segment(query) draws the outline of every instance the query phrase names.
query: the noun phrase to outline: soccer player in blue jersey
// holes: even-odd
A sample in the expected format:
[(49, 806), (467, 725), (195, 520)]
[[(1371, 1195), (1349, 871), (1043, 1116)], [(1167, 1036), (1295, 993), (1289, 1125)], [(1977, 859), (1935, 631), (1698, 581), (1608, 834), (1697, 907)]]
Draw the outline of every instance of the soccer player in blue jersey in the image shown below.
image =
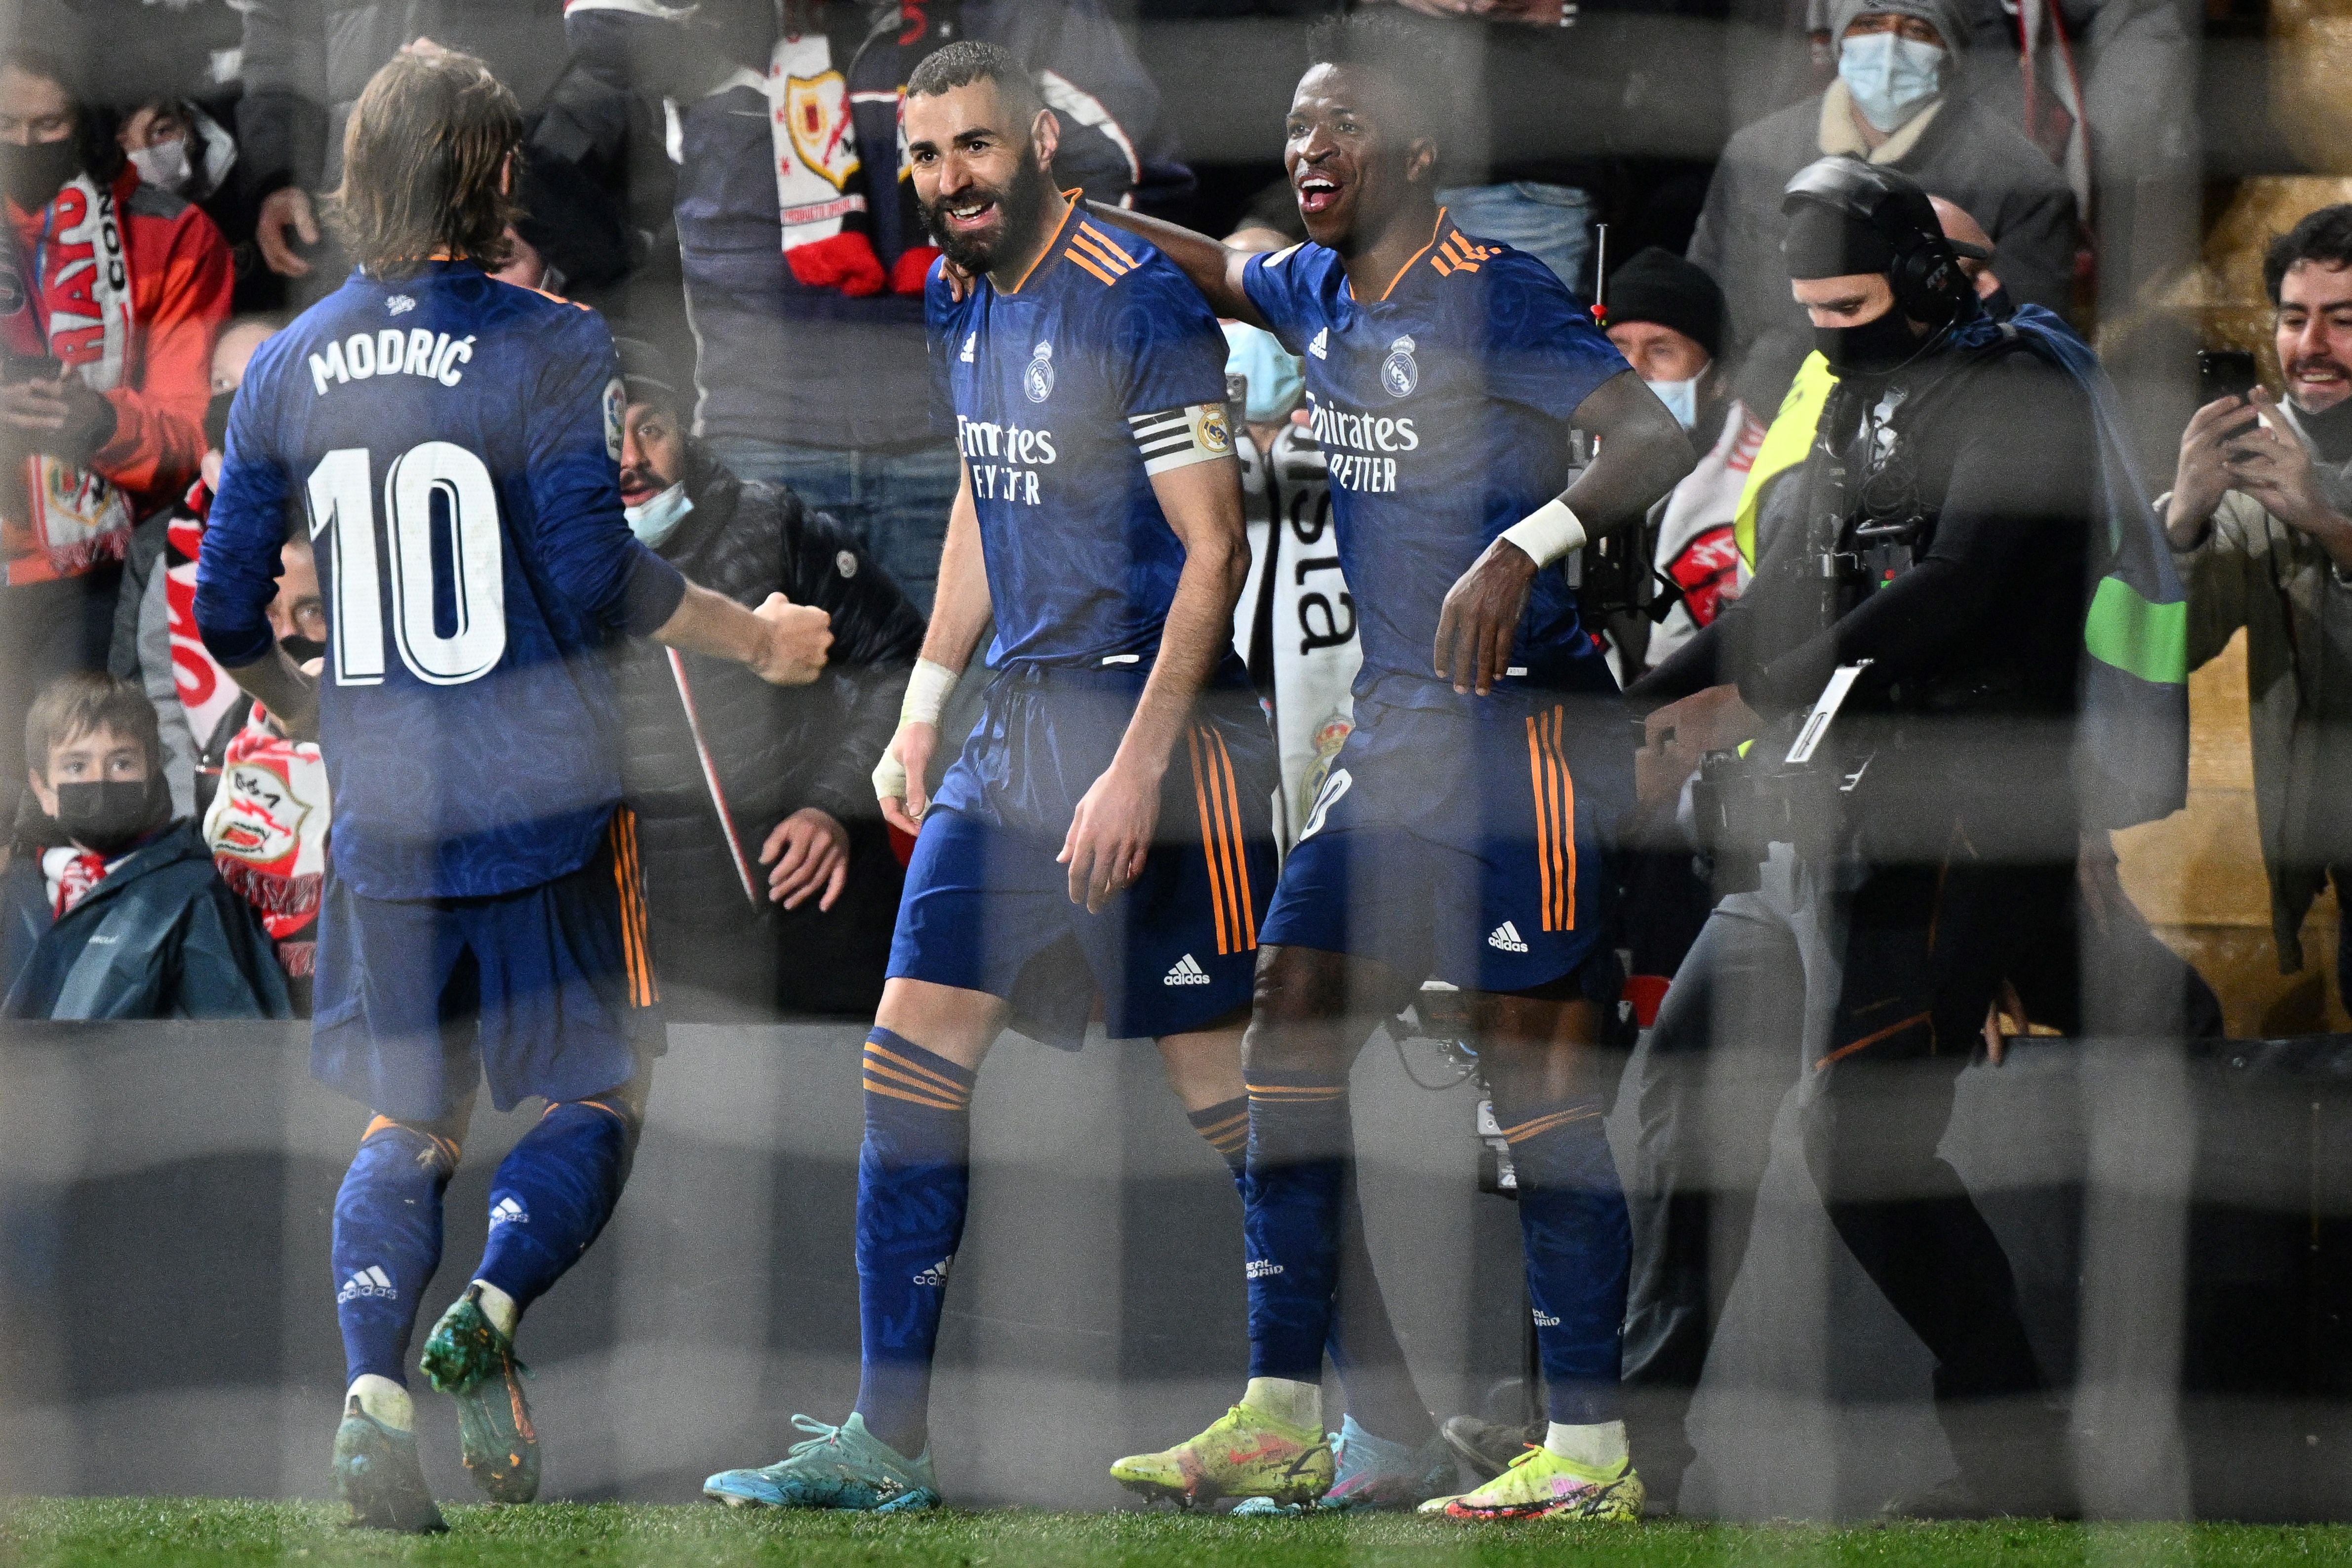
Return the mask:
[[(1636, 518), (1693, 465), (1688, 440), (1561, 284), (1535, 258), (1461, 232), (1432, 198), (1437, 142), (1425, 117), (1443, 93), (1419, 80), (1410, 30), (1392, 16), (1355, 16), (1324, 26), (1287, 119), (1286, 160), (1310, 241), (1255, 256), (1131, 213), (1094, 212), (1148, 238), (1188, 273), (1221, 313), (1267, 326), (1304, 360), (1314, 433), (1328, 455), (1339, 553), (1363, 629), (1355, 723), (1286, 863), (1265, 925), (1244, 1061), (1250, 1117), (1247, 1218), (1253, 1375), (1233, 1416), (1171, 1451), (1119, 1460), (1112, 1474), (1139, 1490), (1176, 1490), (1181, 1477), (1269, 1470), (1308, 1450), (1321, 1430), (1319, 1374), (1340, 1220), (1342, 1161), (1350, 1143), (1348, 1069), (1369, 1032), (1431, 975), (1470, 990), (1484, 1069), (1517, 1170), (1528, 1278), (1550, 1406), (1547, 1441), (1479, 1491), (1427, 1504), (1462, 1519), (1638, 1517), (1642, 1499), (1616, 1401), (1629, 1241), (1624, 1203), (1601, 1124), (1609, 1057), (1597, 1050), (1620, 977), (1609, 941), (1605, 830), (1626, 801), (1630, 752), (1611, 674), (1556, 562), (1586, 537)], [(1599, 437), (1599, 456), (1570, 485), (1571, 426)]]
[[(503, 253), (522, 126), (515, 99), (477, 59), (448, 53), (404, 53), (372, 79), (348, 121), (338, 214), (358, 270), (255, 355), (231, 413), (224, 466), (199, 561), (196, 618), (208, 648), (283, 725), (321, 740), (334, 796), (331, 862), (320, 924), (312, 1072), (375, 1112), (335, 1201), (332, 1280), (350, 1373), (333, 1469), (354, 1524), (416, 1531), (445, 1528), (420, 1470), (404, 1364), (421, 1296), (440, 1261), (443, 1199), (482, 1078), (500, 1111), (537, 1095), (547, 1109), (495, 1174), (484, 1258), (427, 1342), (424, 1367), (457, 1401), (465, 1463), (481, 1490), (506, 1502), (536, 1495), (539, 1452), (512, 1347), (519, 1315), (581, 1257), (611, 1215), (630, 1166), (659, 1037), (631, 819), (623, 810), (607, 643), (625, 632), (744, 663), (778, 685), (814, 680), (830, 641), (824, 612), (772, 598), (755, 612), (689, 583), (631, 536), (617, 486), (623, 386), (607, 328), (594, 312), (487, 276)], [(331, 626), (324, 675), (315, 682), (272, 639), (265, 617), (289, 521), (312, 538)]]
[[(1198, 291), (1150, 247), (1084, 216), (1049, 182), (1059, 125), (1013, 57), (988, 44), (955, 42), (929, 57), (909, 79), (904, 123), (912, 176), (927, 224), (970, 287), (961, 298), (936, 272), (926, 302), (938, 398), (964, 456), (926, 644), (877, 789), (888, 816), (917, 837), (883, 1000), (866, 1049), (857, 1226), (863, 1375), (853, 1411), (838, 1427), (795, 1416), (811, 1437), (778, 1464), (712, 1476), (706, 1493), (731, 1505), (911, 1511), (940, 1500), (928, 1447), (929, 1385), (940, 1317), (967, 1208), (970, 1097), (981, 1062), (1015, 1009), (1034, 1019), (1039, 980), (1058, 976), (1077, 1031), (1098, 991), (1109, 1037), (1157, 1039), (1171, 1082), (1205, 1138), (1236, 1157), (1245, 1117), (1238, 1061), (1260, 920), (1274, 879), (1272, 739), (1231, 640), (1232, 613), (1248, 565), (1237, 467), (1224, 422), (1223, 337)], [(994, 615), (984, 716), (932, 800), (924, 799), (940, 703)]]

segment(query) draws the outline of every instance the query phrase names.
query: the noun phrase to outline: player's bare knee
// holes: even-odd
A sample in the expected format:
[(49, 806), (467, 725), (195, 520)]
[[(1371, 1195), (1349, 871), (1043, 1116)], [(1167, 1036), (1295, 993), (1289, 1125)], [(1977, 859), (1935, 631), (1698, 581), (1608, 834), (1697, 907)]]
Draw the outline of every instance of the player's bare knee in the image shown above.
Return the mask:
[(1006, 1025), (1008, 1004), (991, 994), (902, 977), (887, 979), (876, 1017), (876, 1025), (961, 1067), (975, 1071)]

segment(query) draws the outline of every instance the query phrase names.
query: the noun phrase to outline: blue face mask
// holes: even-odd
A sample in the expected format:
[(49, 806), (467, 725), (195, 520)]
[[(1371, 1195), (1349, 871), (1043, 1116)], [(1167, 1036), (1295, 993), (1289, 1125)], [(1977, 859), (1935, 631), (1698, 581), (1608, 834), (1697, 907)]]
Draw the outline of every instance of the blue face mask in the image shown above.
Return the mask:
[(1246, 405), (1243, 416), (1246, 423), (1262, 424), (1280, 422), (1300, 404), (1303, 393), (1302, 363), (1284, 349), (1272, 332), (1243, 322), (1229, 322), (1223, 327), (1229, 348), (1226, 373), (1244, 376), (1247, 385)]
[(1652, 381), (1647, 383), (1649, 389), (1675, 416), (1686, 432), (1695, 429), (1697, 416), (1696, 391), (1698, 382), (1695, 378), (1677, 381)]
[(1937, 96), (1946, 51), (1941, 47), (1907, 38), (1891, 31), (1846, 37), (1841, 41), (1839, 72), (1857, 110), (1871, 125), (1883, 133), (1892, 133), (1917, 115)]
[(639, 506), (625, 507), (625, 516), (634, 535), (649, 548), (657, 548), (676, 528), (693, 509), (695, 504), (687, 497), (685, 483), (680, 481)]

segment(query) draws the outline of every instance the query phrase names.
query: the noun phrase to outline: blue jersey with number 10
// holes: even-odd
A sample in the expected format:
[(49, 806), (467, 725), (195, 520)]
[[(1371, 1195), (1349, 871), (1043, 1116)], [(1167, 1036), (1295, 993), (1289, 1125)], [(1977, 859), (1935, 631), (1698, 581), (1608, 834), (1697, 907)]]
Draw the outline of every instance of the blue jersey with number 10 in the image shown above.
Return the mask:
[[(1304, 363), (1314, 435), (1327, 455), (1340, 564), (1360, 616), (1363, 662), (1355, 690), (1398, 706), (1446, 708), (1459, 699), (1432, 671), (1441, 605), (1449, 588), (1502, 531), (1561, 493), (1570, 476), (1569, 416), (1597, 386), (1631, 368), (1549, 267), (1527, 254), (1465, 235), (1440, 211), (1431, 240), (1374, 300), (1355, 298), (1338, 254), (1311, 243), (1250, 259), (1244, 276), (1247, 296), (1269, 327)], [(1595, 692), (1614, 687), (1560, 570), (1538, 572), (1508, 663), (1524, 673), (1506, 685)]]
[(609, 332), (594, 311), (490, 278), (472, 262), (436, 262), (390, 283), (358, 273), (256, 352), (233, 407), (222, 474), (200, 553), (196, 612), (207, 645), (232, 667), (269, 649), (265, 613), (289, 523), (311, 539), (331, 630), (320, 699), (321, 743), (333, 792), (333, 868), (358, 893), (379, 899), (476, 896), (532, 887), (576, 870), (598, 846), (620, 794), (614, 698), (605, 647), (618, 631), (650, 632), (677, 608), (684, 580), (632, 537), (622, 512), (616, 467), (624, 394)]

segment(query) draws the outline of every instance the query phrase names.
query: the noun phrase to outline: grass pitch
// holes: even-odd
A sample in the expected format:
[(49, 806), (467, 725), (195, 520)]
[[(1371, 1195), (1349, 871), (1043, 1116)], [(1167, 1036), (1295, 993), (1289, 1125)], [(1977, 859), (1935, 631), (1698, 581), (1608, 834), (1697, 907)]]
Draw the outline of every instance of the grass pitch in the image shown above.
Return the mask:
[(1486, 1568), (1570, 1564), (1577, 1568), (2266, 1568), (2352, 1563), (2352, 1527), (2074, 1525), (2031, 1522), (1842, 1528), (1803, 1525), (1736, 1526), (1674, 1523), (1601, 1528), (1557, 1525), (1472, 1529), (1406, 1518), (1243, 1521), (1169, 1513), (1054, 1514), (1024, 1511), (943, 1511), (904, 1519), (626, 1504), (446, 1508), (453, 1533), (427, 1539), (342, 1531), (329, 1505), (209, 1500), (108, 1499), (0, 1500), (0, 1563), (8, 1568), (243, 1568), (415, 1563), (466, 1568), (646, 1568), (674, 1563), (724, 1568), (805, 1563), (815, 1568), (1043, 1568), (1110, 1563), (1124, 1568), (1402, 1568), (1457, 1563)]

